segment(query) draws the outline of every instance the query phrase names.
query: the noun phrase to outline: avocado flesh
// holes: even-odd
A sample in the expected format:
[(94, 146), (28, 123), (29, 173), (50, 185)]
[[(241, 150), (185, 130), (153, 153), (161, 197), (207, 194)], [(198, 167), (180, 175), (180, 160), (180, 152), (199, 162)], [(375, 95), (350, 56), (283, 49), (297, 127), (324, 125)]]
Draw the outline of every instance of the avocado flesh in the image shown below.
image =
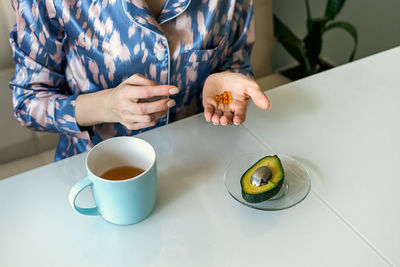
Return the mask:
[[(253, 165), (243, 174), (241, 178), (242, 196), (247, 202), (254, 203), (262, 202), (271, 198), (278, 193), (281, 188), (283, 184), (284, 178), (284, 173), (282, 165), (280, 160), (278, 156), (274, 155), (275, 156), (268, 156), (264, 157), (258, 161)], [(272, 175), (267, 184), (260, 186), (258, 186), (251, 184), (251, 176), (258, 168), (263, 166), (266, 166), (271, 169)]]

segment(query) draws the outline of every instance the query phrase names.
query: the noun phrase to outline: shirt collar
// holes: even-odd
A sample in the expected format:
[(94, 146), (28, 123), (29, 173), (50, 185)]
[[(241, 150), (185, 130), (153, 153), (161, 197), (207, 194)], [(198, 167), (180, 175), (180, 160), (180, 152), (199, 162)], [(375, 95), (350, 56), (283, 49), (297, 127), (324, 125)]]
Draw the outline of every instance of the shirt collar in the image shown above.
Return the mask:
[(186, 10), (186, 9), (189, 5), (191, 1), (189, 0), (167, 0), (162, 11), (158, 20), (160, 24), (164, 23), (178, 16)]
[(148, 6), (146, 0), (128, 0), (124, 1), (127, 14), (131, 17), (133, 21), (143, 27), (150, 29), (150, 30), (159, 34), (164, 35), (164, 34), (160, 26), (160, 24), (164, 23), (176, 17), (185, 11), (189, 4), (190, 4), (190, 0), (167, 0), (165, 4), (157, 21), (152, 12)]

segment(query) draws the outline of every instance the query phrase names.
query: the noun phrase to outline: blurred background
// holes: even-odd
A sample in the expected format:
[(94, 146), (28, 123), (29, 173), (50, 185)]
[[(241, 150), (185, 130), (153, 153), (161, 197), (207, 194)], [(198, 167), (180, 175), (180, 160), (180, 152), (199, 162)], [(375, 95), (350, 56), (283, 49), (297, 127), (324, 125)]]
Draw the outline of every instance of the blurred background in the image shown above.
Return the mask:
[[(337, 21), (346, 21), (354, 25), (358, 33), (358, 47), (355, 59), (359, 59), (400, 45), (400, 1), (396, 0), (385, 0), (381, 1), (371, 0), (347, 0), (343, 8), (335, 19)], [(304, 37), (306, 33), (306, 20), (307, 16), (306, 11), (305, 1), (301, 0), (274, 0), (273, 5), (274, 13), (299, 37)], [(324, 34), (324, 41), (322, 51), (322, 57), (331, 63), (337, 66), (346, 63), (353, 47), (353, 39), (341, 29), (335, 29)], [(295, 62), (280, 44), (276, 44), (273, 55), (272, 66), (274, 71), (280, 70), (292, 66)], [(326, 4), (326, 0), (309, 0), (311, 12), (313, 17), (323, 17)]]

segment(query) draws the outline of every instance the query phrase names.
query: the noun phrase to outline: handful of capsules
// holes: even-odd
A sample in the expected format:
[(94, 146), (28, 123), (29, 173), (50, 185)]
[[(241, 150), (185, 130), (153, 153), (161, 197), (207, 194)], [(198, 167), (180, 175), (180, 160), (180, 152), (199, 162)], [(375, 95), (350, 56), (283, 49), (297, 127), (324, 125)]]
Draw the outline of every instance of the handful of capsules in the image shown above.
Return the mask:
[(232, 99), (230, 91), (225, 91), (221, 94), (219, 94), (215, 95), (215, 101), (218, 103), (230, 104), (232, 101)]

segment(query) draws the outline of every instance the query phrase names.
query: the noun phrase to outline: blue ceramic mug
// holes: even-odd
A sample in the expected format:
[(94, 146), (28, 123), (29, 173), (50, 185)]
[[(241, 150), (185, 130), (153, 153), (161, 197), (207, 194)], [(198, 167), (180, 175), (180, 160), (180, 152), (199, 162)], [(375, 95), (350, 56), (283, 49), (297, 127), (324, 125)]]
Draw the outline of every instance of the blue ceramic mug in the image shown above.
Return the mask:
[[(157, 188), (157, 176), (156, 155), (152, 146), (145, 141), (134, 137), (115, 137), (104, 141), (98, 144), (91, 149), (86, 158), (86, 162), (87, 176), (75, 184), (70, 191), (69, 196), (70, 203), (75, 210), (84, 215), (100, 215), (106, 220), (112, 223), (120, 225), (134, 224), (146, 218), (151, 212), (155, 204)], [(145, 170), (140, 175), (124, 180), (110, 180), (99, 177), (106, 171), (121, 166), (133, 166)], [(79, 193), (88, 186), (92, 187), (92, 192), (96, 207), (90, 208), (83, 208), (76, 205), (76, 199)]]

